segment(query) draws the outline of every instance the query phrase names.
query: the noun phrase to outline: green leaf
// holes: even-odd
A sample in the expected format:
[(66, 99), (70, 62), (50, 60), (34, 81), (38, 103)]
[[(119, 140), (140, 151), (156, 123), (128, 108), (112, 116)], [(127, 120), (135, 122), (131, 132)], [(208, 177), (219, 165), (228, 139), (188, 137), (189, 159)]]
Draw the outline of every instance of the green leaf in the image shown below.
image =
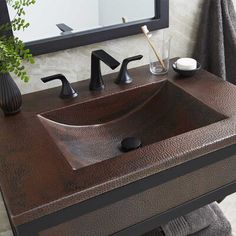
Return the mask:
[(25, 48), (24, 44), (18, 37), (13, 36), (6, 33), (11, 29), (15, 31), (20, 30), (24, 30), (30, 26), (29, 22), (26, 22), (24, 18), (21, 17), (25, 15), (25, 8), (36, 3), (36, 0), (7, 0), (7, 2), (16, 12), (16, 16), (11, 22), (6, 24), (0, 25), (0, 73), (4, 73), (11, 72), (15, 74), (22, 80), (25, 82), (29, 82), (29, 77), (22, 63), (25, 61), (33, 64), (34, 60), (32, 55), (29, 49)]

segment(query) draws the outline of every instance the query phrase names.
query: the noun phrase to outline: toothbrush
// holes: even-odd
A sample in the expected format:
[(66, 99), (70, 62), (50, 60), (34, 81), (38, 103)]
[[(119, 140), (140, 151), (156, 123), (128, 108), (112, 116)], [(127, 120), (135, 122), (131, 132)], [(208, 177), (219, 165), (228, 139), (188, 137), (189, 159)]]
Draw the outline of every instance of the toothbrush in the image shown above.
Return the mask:
[(152, 35), (148, 29), (146, 25), (145, 25), (141, 27), (142, 30), (148, 41), (148, 42), (152, 49), (155, 55), (163, 68), (165, 70), (166, 68), (163, 61), (159, 55), (153, 44), (150, 39), (152, 36)]

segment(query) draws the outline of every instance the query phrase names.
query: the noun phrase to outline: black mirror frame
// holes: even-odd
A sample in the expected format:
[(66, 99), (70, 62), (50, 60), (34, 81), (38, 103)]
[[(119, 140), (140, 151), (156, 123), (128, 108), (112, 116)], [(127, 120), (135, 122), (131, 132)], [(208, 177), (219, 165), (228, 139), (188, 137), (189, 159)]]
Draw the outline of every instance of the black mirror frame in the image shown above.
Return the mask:
[[(136, 21), (128, 23), (115, 25), (107, 27), (100, 29), (95, 29), (71, 34), (67, 35), (59, 36), (38, 40), (26, 43), (26, 47), (30, 49), (33, 55), (39, 55), (58, 51), (81, 46), (87, 45), (104, 41), (118, 38), (137, 34), (141, 32), (141, 26), (145, 24), (148, 26), (149, 30), (156, 30), (169, 27), (169, 0), (155, 0), (155, 17), (150, 19)], [(0, 25), (10, 21), (9, 12), (8, 12), (6, 0), (0, 0), (0, 6), (1, 12), (0, 21)]]

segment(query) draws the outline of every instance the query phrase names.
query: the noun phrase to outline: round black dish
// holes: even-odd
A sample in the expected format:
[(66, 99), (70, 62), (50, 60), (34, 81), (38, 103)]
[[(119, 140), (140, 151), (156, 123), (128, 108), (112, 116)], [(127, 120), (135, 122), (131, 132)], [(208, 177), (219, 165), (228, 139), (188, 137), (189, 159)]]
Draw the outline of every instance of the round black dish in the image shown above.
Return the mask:
[(173, 70), (180, 75), (186, 77), (190, 77), (192, 76), (201, 69), (201, 65), (198, 61), (197, 64), (197, 68), (193, 70), (181, 70), (177, 68), (176, 63), (176, 61), (172, 66)]

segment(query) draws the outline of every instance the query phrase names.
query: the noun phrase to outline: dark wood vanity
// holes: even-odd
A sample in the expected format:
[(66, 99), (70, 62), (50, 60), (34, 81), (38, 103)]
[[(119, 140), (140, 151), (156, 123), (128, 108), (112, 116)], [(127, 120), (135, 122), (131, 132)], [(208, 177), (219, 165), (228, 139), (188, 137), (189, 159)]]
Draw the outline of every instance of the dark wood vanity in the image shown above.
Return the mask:
[[(150, 74), (148, 65), (130, 70), (130, 73), (134, 80), (132, 84), (123, 86), (114, 84), (117, 74), (105, 75), (105, 90), (98, 92), (90, 92), (88, 88), (89, 84), (88, 80), (73, 84), (73, 87), (79, 90), (79, 96), (71, 100), (63, 100), (59, 98), (60, 88), (51, 89), (30, 94), (23, 96), (23, 104), (22, 112), (15, 116), (9, 117), (0, 116), (0, 186), (14, 234), (21, 236), (51, 236), (118, 235), (142, 235), (156, 228), (165, 222), (224, 197), (236, 191), (236, 87), (203, 70), (191, 78), (181, 78), (171, 70), (167, 76), (154, 76)], [(102, 124), (118, 118), (128, 110), (132, 110), (154, 93), (159, 92), (163, 94), (155, 101), (163, 113), (163, 119), (169, 119), (168, 115), (172, 116), (172, 124), (178, 123), (178, 128), (172, 136), (164, 135), (159, 140), (146, 137), (146, 144), (141, 148), (106, 159), (90, 165), (73, 167), (36, 115), (40, 114), (60, 122), (70, 119), (70, 125), (94, 124), (98, 119)], [(89, 102), (90, 110), (82, 105)], [(111, 111), (112, 103), (116, 108), (116, 112)], [(91, 110), (94, 116), (88, 117)], [(149, 109), (155, 109), (153, 104)], [(167, 106), (168, 101), (171, 106)]]

